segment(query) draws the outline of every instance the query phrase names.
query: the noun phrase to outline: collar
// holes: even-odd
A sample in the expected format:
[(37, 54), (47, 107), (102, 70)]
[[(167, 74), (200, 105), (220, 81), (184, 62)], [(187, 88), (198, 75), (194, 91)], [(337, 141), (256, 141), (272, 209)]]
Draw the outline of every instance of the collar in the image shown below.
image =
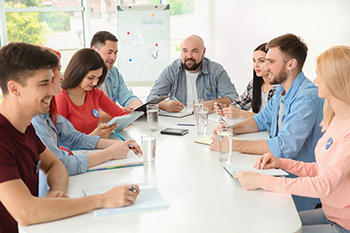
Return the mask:
[[(292, 84), (291, 87), (282, 100), (282, 103), (289, 103), (294, 97), (297, 93), (299, 88), (306, 78), (303, 72), (301, 71), (295, 79)], [(280, 84), (279, 86), (279, 94), (281, 94), (284, 90), (282, 86)]]

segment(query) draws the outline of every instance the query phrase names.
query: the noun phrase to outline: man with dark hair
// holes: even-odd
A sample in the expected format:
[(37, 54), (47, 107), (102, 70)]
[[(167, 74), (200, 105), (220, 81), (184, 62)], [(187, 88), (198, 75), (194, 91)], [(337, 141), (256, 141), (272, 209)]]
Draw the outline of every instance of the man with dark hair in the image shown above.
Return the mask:
[[(270, 152), (275, 156), (281, 158), (292, 158), (296, 160), (307, 162), (314, 162), (315, 158), (314, 149), (318, 140), (322, 136), (320, 124), (323, 118), (323, 108), (324, 100), (318, 97), (317, 86), (304, 76), (302, 70), (308, 51), (306, 44), (298, 37), (292, 34), (285, 34), (270, 41), (267, 45), (269, 50), (266, 56), (266, 63), (264, 69), (269, 72), (269, 80), (270, 84), (280, 84), (278, 87), (274, 96), (266, 106), (258, 114), (251, 118), (232, 126), (233, 133), (238, 134), (269, 130), (270, 139), (257, 141), (233, 140), (232, 145), (232, 150), (252, 154), (262, 154)], [(313, 209), (320, 200), (306, 197), (293, 196), (298, 211)], [(219, 126), (214, 130), (213, 143), (210, 148), (212, 150), (217, 150), (217, 143), (216, 130), (223, 126)]]
[[(68, 174), (66, 168), (50, 150), (46, 148), (36, 134), (34, 128), (31, 123), (31, 119), (38, 114), (44, 114), (49, 111), (50, 101), (57, 91), (52, 82), (53, 78), (52, 68), (58, 65), (59, 59), (55, 54), (41, 47), (24, 43), (11, 43), (0, 49), (0, 86), (4, 94), (3, 101), (0, 107), (0, 226), (0, 232), (18, 232), (17, 224), (27, 225), (50, 221), (80, 214), (99, 208), (109, 208), (130, 205), (135, 201), (139, 191), (138, 186), (135, 193), (129, 190), (132, 185), (126, 185), (117, 187), (100, 196), (93, 196), (71, 199), (67, 197), (66, 192), (68, 181)], [(39, 169), (47, 175), (47, 180), (51, 189), (46, 198), (38, 198), (38, 173)]]
[[(123, 108), (125, 111), (130, 112), (135, 108), (143, 104), (133, 93), (126, 85), (122, 76), (114, 65), (117, 57), (118, 48), (117, 39), (114, 35), (107, 31), (98, 31), (93, 37), (90, 44), (91, 48), (95, 49), (101, 56), (105, 63), (108, 69), (108, 72), (104, 83), (100, 87), (114, 102), (118, 102)], [(99, 121), (108, 121), (111, 117), (101, 111), (100, 111), (102, 119)]]
[(162, 101), (159, 105), (160, 108), (169, 112), (180, 112), (184, 107), (193, 105), (194, 101), (201, 99), (204, 101), (203, 105), (208, 108), (211, 113), (214, 109), (214, 102), (222, 103), (227, 106), (238, 97), (235, 87), (224, 68), (219, 64), (205, 57), (206, 48), (205, 47), (202, 38), (196, 35), (191, 35), (181, 43), (181, 57), (173, 62), (164, 69), (156, 81), (147, 99), (149, 101), (157, 97), (165, 95), (170, 95), (172, 96), (170, 101)]

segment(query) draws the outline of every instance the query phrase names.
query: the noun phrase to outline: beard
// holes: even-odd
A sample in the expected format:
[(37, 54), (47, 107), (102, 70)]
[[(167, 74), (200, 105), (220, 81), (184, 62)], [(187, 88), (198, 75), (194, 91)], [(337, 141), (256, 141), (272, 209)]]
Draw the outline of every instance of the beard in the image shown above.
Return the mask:
[[(190, 71), (194, 71), (198, 69), (201, 65), (202, 64), (202, 60), (198, 63), (196, 63), (197, 62), (193, 59), (186, 59), (184, 63), (182, 62), (181, 61), (181, 66), (186, 70)], [(195, 63), (192, 66), (187, 66), (186, 63), (188, 61), (192, 61)]]
[(269, 81), (271, 82), (268, 82), (272, 85), (277, 85), (283, 83), (288, 77), (286, 70), (285, 72), (286, 65), (284, 65), (281, 70), (278, 74), (279, 75), (275, 75), (275, 78)]

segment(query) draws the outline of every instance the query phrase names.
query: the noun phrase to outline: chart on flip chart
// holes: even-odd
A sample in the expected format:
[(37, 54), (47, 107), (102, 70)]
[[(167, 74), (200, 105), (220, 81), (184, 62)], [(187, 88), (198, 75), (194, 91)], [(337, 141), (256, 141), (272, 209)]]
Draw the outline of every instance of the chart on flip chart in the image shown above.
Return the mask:
[(170, 19), (169, 4), (163, 5), (148, 5), (142, 6), (138, 5), (134, 6), (118, 6), (117, 11), (118, 23), (117, 27), (118, 35), (118, 61), (117, 66), (120, 72), (123, 76), (128, 86), (152, 86), (154, 82), (158, 77), (162, 70), (169, 64), (170, 58), (169, 52), (170, 46), (170, 32), (169, 28), (170, 24)]

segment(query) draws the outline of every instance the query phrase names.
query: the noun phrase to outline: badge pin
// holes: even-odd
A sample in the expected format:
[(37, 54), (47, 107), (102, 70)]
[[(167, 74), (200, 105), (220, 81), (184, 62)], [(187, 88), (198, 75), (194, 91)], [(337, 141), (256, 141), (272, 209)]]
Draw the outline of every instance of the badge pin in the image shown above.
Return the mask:
[(326, 150), (328, 150), (331, 145), (332, 145), (333, 139), (331, 138), (329, 138), (326, 144), (326, 148), (325, 146)]

